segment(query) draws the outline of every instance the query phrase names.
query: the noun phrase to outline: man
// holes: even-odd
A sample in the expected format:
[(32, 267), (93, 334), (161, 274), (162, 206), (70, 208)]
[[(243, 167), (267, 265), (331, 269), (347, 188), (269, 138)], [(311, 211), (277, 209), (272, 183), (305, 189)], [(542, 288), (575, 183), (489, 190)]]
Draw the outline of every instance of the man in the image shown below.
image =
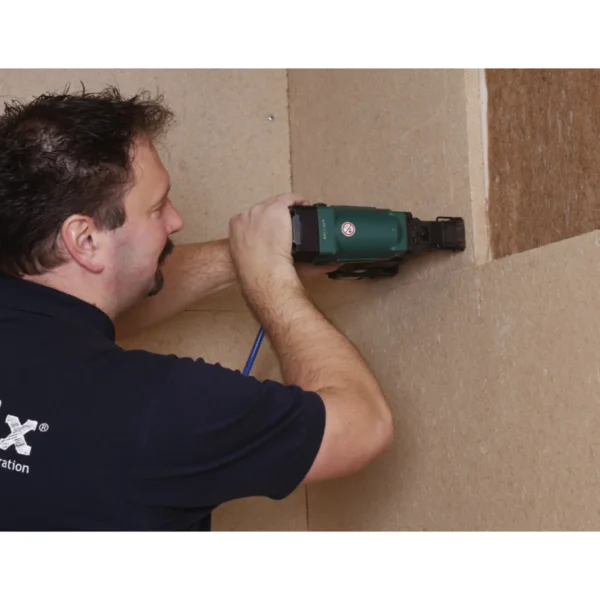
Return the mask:
[[(183, 222), (169, 199), (170, 180), (154, 146), (174, 116), (160, 101), (142, 94), (126, 99), (113, 87), (99, 93), (47, 94), (27, 104), (9, 103), (0, 119), (0, 356), (3, 367), (0, 382), (0, 529), (7, 530), (209, 530), (211, 511), (224, 502), (248, 496), (285, 497), (302, 484), (356, 473), (387, 448), (392, 438), (392, 417), (376, 379), (354, 347), (320, 313), (307, 296), (291, 257), (291, 227), (288, 206), (307, 201), (288, 193), (260, 203), (231, 219), (228, 239), (174, 248), (168, 237), (181, 229)], [(268, 334), (279, 360), (285, 383), (263, 381), (205, 361), (120, 348), (114, 340), (159, 322), (238, 280), (246, 303)]]

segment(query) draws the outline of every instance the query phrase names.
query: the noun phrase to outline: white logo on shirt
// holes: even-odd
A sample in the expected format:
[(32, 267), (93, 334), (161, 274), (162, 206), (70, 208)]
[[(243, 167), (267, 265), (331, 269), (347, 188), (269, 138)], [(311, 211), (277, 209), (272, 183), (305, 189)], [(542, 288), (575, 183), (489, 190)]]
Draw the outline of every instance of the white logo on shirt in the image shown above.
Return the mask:
[[(0, 439), (0, 450), (6, 450), (14, 445), (16, 452), (21, 455), (30, 455), (32, 447), (26, 443), (25, 436), (26, 434), (37, 429), (38, 421), (28, 420), (23, 424), (21, 424), (20, 419), (13, 415), (6, 415), (5, 423), (9, 426), (11, 433), (6, 437)], [(0, 407), (2, 403), (0, 400)]]

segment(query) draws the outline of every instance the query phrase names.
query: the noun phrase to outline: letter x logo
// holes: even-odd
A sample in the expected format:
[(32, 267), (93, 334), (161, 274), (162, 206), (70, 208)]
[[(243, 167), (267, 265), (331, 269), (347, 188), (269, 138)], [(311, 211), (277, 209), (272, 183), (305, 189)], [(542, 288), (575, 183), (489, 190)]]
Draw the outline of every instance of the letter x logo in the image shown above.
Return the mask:
[[(6, 438), (0, 438), (0, 449), (5, 450), (14, 445), (18, 454), (25, 455), (30, 455), (31, 451), (31, 446), (26, 443), (25, 436), (29, 431), (35, 431), (38, 425), (38, 421), (28, 420), (23, 424), (21, 424), (19, 419), (12, 415), (7, 415), (5, 422), (9, 425), (11, 432)], [(0, 407), (2, 403), (0, 400)]]

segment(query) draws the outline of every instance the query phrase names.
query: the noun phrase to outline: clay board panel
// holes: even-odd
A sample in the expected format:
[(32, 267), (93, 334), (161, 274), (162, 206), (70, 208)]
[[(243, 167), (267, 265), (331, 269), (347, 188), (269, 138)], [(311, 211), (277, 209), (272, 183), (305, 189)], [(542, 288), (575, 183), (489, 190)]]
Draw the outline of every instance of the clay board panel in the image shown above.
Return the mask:
[[(24, 101), (42, 93), (62, 90), (68, 85), (74, 90), (79, 90), (83, 81), (87, 90), (96, 91), (107, 85), (117, 85), (125, 94), (134, 94), (141, 90), (163, 93), (166, 102), (176, 113), (176, 121), (159, 150), (172, 179), (171, 199), (184, 220), (184, 230), (172, 237), (176, 243), (194, 242), (227, 237), (229, 218), (234, 214), (272, 195), (290, 190), (290, 152), (287, 101), (287, 75), (285, 70), (267, 69), (249, 69), (87, 70), (83, 69), (29, 70), (0, 70), (0, 102), (15, 98)], [(200, 308), (225, 309), (244, 309), (236, 287), (200, 304)]]
[[(125, 349), (141, 348), (153, 352), (203, 359), (211, 363), (219, 363), (226, 367), (238, 370), (243, 369), (257, 332), (258, 326), (250, 314), (233, 311), (186, 311), (167, 322), (146, 331), (135, 338), (121, 341), (120, 345)], [(307, 527), (306, 516), (306, 498), (305, 487), (301, 486), (285, 500), (277, 501), (260, 497), (232, 501), (217, 508), (213, 514), (213, 531), (305, 531)], [(268, 342), (264, 342), (251, 374), (262, 380), (269, 378), (281, 381), (281, 375), (274, 355)]]
[(330, 318), (357, 344), (378, 376), (393, 408), (397, 430), (394, 446), (361, 474), (308, 487), (310, 530), (595, 530), (600, 529), (600, 444), (597, 433), (600, 426), (600, 317), (596, 306), (600, 291), (600, 237), (592, 233), (428, 281), (398, 288), (366, 301), (334, 310)]
[(600, 184), (600, 151), (597, 146), (600, 133), (600, 70), (495, 69), (486, 71), (489, 154), (489, 215), (493, 256), (497, 258), (534, 248), (594, 230), (600, 226), (600, 201), (597, 194)]
[[(321, 69), (323, 70), (289, 70), (289, 94), (293, 189), (313, 202), (373, 206), (411, 212), (417, 217), (429, 220), (441, 216), (459, 216), (465, 218), (469, 247), (463, 255), (452, 255), (420, 256), (417, 264), (407, 264), (399, 277), (405, 282), (421, 279), (446, 270), (463, 268), (474, 261), (471, 225), (471, 198), (464, 70)], [(363, 286), (350, 282), (325, 282), (314, 293), (329, 307), (336, 306), (338, 299), (353, 297)], [(378, 282), (378, 293), (387, 287), (386, 282)]]

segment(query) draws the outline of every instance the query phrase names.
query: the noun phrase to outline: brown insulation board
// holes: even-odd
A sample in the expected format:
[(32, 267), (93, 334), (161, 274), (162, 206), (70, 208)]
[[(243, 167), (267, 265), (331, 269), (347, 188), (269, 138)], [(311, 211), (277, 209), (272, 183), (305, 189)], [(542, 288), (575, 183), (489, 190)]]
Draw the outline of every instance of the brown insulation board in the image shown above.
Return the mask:
[(395, 441), (389, 450), (358, 475), (309, 486), (309, 530), (600, 530), (600, 313), (597, 308), (600, 295), (600, 239), (595, 232), (430, 280), (397, 288), (330, 311), (330, 317), (352, 340), (370, 363), (391, 405), (396, 425)]
[(328, 308), (358, 297), (363, 292), (368, 295), (451, 270), (460, 269), (474, 262), (468, 131), (466, 113), (465, 74), (463, 70), (324, 69), (320, 70), (290, 70), (289, 75), (290, 131), (291, 136), (293, 189), (313, 202), (373, 206), (411, 212), (417, 217), (428, 220), (441, 216), (459, 216), (465, 219), (468, 239), (466, 252), (455, 256), (445, 253), (424, 255), (406, 265), (393, 281), (361, 282), (323, 281), (313, 292), (323, 306)]
[(600, 70), (509, 70), (486, 70), (487, 95), (489, 184), (489, 213), (491, 244), (494, 258), (499, 258), (595, 230), (600, 226)]
[(201, 241), (226, 236), (229, 218), (236, 212), (270, 196), (290, 189), (290, 158), (287, 101), (287, 79), (285, 70), (199, 70), (0, 70), (0, 102), (16, 96), (22, 101), (47, 91), (61, 90), (68, 84), (75, 90), (80, 89), (80, 81), (94, 91), (106, 85), (118, 85), (124, 93), (131, 94), (143, 89), (163, 92), (166, 101), (175, 112), (177, 120), (160, 149), (162, 158), (170, 172), (173, 184), (171, 198), (184, 217), (184, 230), (176, 236), (179, 242)]

